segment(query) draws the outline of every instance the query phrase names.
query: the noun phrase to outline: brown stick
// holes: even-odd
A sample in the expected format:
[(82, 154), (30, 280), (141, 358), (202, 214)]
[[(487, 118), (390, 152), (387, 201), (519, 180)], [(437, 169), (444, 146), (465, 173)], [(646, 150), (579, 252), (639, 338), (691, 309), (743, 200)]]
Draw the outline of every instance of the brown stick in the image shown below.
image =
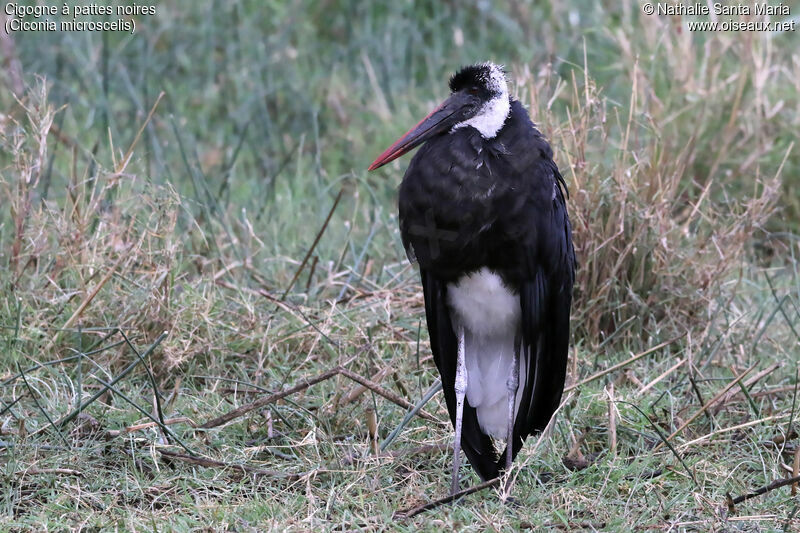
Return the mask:
[[(361, 385), (356, 385), (352, 391), (337, 403), (337, 407), (341, 407), (347, 405), (355, 400), (368, 390), (368, 388)], [(379, 383), (391, 370), (391, 366), (386, 366), (373, 375), (370, 379), (375, 383)]]
[[(748, 390), (764, 377), (773, 373), (776, 369), (780, 367), (780, 363), (775, 363), (749, 378), (743, 383), (743, 387)], [(724, 404), (732, 400), (738, 396), (746, 397), (741, 389), (736, 391), (730, 391), (715, 408), (715, 412), (719, 412), (719, 410), (723, 408)], [(754, 395), (750, 396), (754, 398)]]
[(92, 290), (83, 300), (75, 311), (64, 324), (61, 329), (56, 332), (46, 350), (44, 351), (49, 351), (57, 341), (60, 334), (65, 330), (71, 327), (74, 323), (91, 303), (95, 297), (103, 287), (110, 279), (125, 259), (129, 257), (127, 254), (132, 248), (134, 244), (130, 244), (120, 256)]
[(398, 511), (394, 514), (393, 518), (400, 519), (407, 519), (426, 511), (454, 501), (464, 496), (498, 485), (500, 482), (501, 478), (495, 478), (462, 490), (456, 493), (419, 506), (404, 510)]
[(124, 171), (131, 158), (134, 149), (146, 127), (152, 118), (160, 102), (166, 93), (161, 91), (148, 114), (145, 120), (136, 134), (134, 139), (128, 149), (123, 158), (115, 168), (115, 174), (119, 174)]
[(379, 449), (377, 437), (378, 435), (378, 427), (377, 416), (374, 407), (370, 406), (365, 409), (367, 420), (368, 433), (371, 443), (372, 451), (373, 455), (379, 455)]
[[(552, 530), (555, 529), (571, 531), (582, 530), (604, 530), (607, 526), (607, 522), (592, 522), (587, 521), (583, 522), (570, 522), (566, 524), (562, 523), (557, 523), (547, 524), (543, 527), (548, 530)], [(534, 525), (531, 525), (530, 529), (535, 529)]]
[[(375, 383), (343, 367), (335, 367), (315, 377), (300, 383), (286, 390), (261, 398), (232, 410), (225, 414), (206, 422), (197, 428), (208, 429), (220, 426), (251, 411), (273, 403), (285, 397), (303, 390), (315, 384), (340, 374), (365, 386), (381, 396), (406, 409), (413, 409), (413, 404), (391, 392), (384, 389)], [(418, 414), (422, 417), (442, 425), (439, 420), (421, 409)]]
[(607, 391), (608, 393), (608, 418), (609, 420), (608, 425), (609, 449), (612, 456), (616, 455), (617, 447), (617, 433), (616, 412), (614, 392), (614, 386), (612, 382)]
[[(412, 409), (414, 405), (403, 398), (385, 389), (376, 383), (343, 367), (339, 367), (339, 373), (344, 376), (364, 386), (390, 401), (408, 410)], [(421, 417), (441, 425), (445, 425), (435, 417), (422, 409), (420, 409), (418, 413)]]
[(221, 416), (217, 417), (198, 426), (201, 429), (208, 429), (220, 426), (253, 410), (258, 409), (311, 386), (339, 374), (339, 368), (333, 368), (315, 377), (302, 382), (286, 390), (256, 400), (247, 404), (242, 405)]
[(64, 468), (48, 468), (40, 469), (33, 468), (25, 470), (17, 471), (16, 474), (24, 476), (25, 475), (51, 474), (72, 475), (81, 477), (84, 475), (83, 472), (77, 470)]
[[(158, 426), (159, 424), (155, 422), (147, 422), (139, 424), (132, 425), (119, 430), (110, 430), (105, 434), (110, 437), (117, 437), (122, 434), (130, 433)], [(176, 417), (178, 418), (168, 419), (163, 421), (163, 425), (167, 426), (180, 423), (187, 423), (192, 427), (196, 427), (196, 425), (189, 417)]]
[[(732, 381), (727, 386), (696, 412), (687, 420), (680, 425), (675, 431), (666, 438), (666, 441), (669, 441), (678, 434), (697, 418), (701, 415), (712, 405), (721, 399), (730, 389), (736, 385), (750, 372), (758, 365), (756, 363), (744, 371)], [(664, 444), (663, 440), (652, 450), (654, 452), (661, 448)]]
[(205, 467), (220, 468), (228, 468), (243, 473), (283, 478), (293, 482), (308, 474), (287, 473), (279, 471), (267, 470), (241, 464), (227, 463), (203, 457), (194, 457), (176, 452), (159, 449), (159, 454), (189, 463)]
[(640, 389), (636, 394), (637, 397), (643, 395), (646, 391), (650, 389), (682, 365), (685, 363), (685, 359), (681, 358), (672, 366), (646, 385), (640, 388)]
[(595, 380), (628, 365), (657, 350), (669, 345), (687, 335), (684, 333), (669, 340), (665, 341), (626, 360), (610, 367), (607, 369), (599, 372), (575, 384), (565, 388), (563, 392), (568, 392)]
[(293, 287), (325, 231), (340, 201), (345, 188), (341, 188), (322, 226), (318, 232), (311, 246), (304, 257), (299, 267), (295, 273), (289, 285), (288, 285), (280, 299), (283, 302)]
[(726, 502), (731, 513), (735, 513), (735, 505), (742, 502), (770, 491), (789, 485), (800, 482), (800, 476), (796, 476), (775, 481), (754, 491), (734, 498), (728, 493), (726, 493)]
[(685, 443), (681, 444), (679, 448), (684, 449), (695, 444), (702, 443), (718, 435), (729, 432), (734, 431), (773, 420), (784, 418), (790, 415), (786, 413), (782, 415), (775, 415), (729, 427), (719, 429), (708, 434)]
[(392, 451), (382, 453), (379, 457), (388, 457), (395, 458), (433, 452), (445, 452), (451, 450), (451, 445), (448, 443), (435, 444), (423, 445), (415, 448)]

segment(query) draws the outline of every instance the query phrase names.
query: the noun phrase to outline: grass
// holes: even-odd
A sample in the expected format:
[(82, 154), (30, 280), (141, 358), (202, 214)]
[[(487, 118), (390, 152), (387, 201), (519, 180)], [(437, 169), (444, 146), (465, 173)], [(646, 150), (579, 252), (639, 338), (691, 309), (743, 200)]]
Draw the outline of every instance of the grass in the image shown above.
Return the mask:
[[(1, 524), (8, 530), (350, 530), (531, 529), (797, 530), (797, 502), (786, 486), (727, 509), (726, 494), (741, 495), (786, 476), (797, 446), (797, 363), (800, 352), (800, 208), (798, 203), (800, 92), (796, 34), (688, 33), (684, 20), (642, 15), (636, 3), (492, 4), (312, 2), (174, 2), (159, 4), (157, 16), (137, 20), (137, 34), (17, 33), (0, 39), (6, 61), (0, 94), (0, 385)], [(569, 204), (579, 258), (567, 400), (551, 432), (528, 441), (514, 469), (516, 506), (506, 506), (494, 489), (393, 524), (393, 512), (443, 496), (448, 489), (450, 427), (414, 417), (382, 455), (374, 455), (370, 409), (374, 409), (379, 443), (399, 425), (407, 410), (340, 374), (210, 430), (195, 426), (341, 365), (414, 404), (435, 384), (416, 272), (406, 262), (397, 230), (395, 192), (404, 163), (400, 160), (375, 175), (364, 172), (368, 163), (444, 94), (446, 76), (461, 64), (487, 58), (506, 63), (519, 97), (551, 141), (571, 192)], [(441, 421), (447, 417), (440, 394), (423, 408)], [(634, 362), (603, 373), (642, 352)], [(478, 479), (465, 467), (465, 484)]]

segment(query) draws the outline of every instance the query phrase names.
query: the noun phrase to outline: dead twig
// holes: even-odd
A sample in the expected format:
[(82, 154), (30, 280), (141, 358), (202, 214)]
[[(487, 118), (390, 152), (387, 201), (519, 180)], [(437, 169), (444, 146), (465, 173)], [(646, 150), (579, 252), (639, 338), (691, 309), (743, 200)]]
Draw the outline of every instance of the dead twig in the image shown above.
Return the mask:
[(682, 358), (675, 364), (660, 375), (641, 388), (636, 394), (637, 397), (642, 395), (673, 372), (682, 365), (683, 365), (686, 359)]
[[(721, 391), (683, 423), (674, 431), (670, 435), (666, 437), (666, 441), (669, 441), (682, 431), (692, 422), (706, 411), (711, 406), (724, 397), (727, 392), (733, 387), (737, 385), (743, 378), (757, 366), (757, 363), (756, 363), (744, 371), (732, 381)], [(654, 453), (659, 450), (665, 443), (663, 442), (657, 445), (653, 450)]]
[[(743, 384), (744, 389), (748, 390), (754, 386), (759, 381), (765, 377), (773, 373), (776, 369), (780, 367), (780, 363), (775, 363), (747, 379)], [(722, 409), (724, 405), (735, 398), (740, 395), (744, 396), (743, 390), (738, 390), (736, 391), (730, 391), (719, 403), (713, 411), (718, 412)]]
[[(341, 407), (350, 403), (355, 400), (368, 390), (368, 388), (362, 385), (357, 385), (351, 392), (337, 403), (337, 407)], [(372, 382), (378, 383), (389, 374), (392, 369), (391, 366), (386, 366), (371, 377)]]
[[(342, 375), (365, 386), (379, 395), (406, 409), (413, 409), (413, 404), (391, 392), (384, 389), (375, 383), (341, 366), (329, 370), (315, 377), (300, 383), (284, 391), (279, 392), (243, 405), (225, 414), (206, 422), (197, 428), (202, 429), (208, 429), (220, 426), (253, 410), (266, 406), (294, 393), (304, 390), (313, 385), (331, 378), (337, 375)], [(436, 418), (421, 409), (418, 415), (439, 424), (444, 424)]]
[[(789, 385), (787, 386), (782, 386), (770, 389), (767, 389), (751, 393), (751, 397), (755, 399), (775, 395), (779, 395), (788, 392), (794, 391), (796, 387), (795, 385)], [(731, 401), (739, 401), (741, 398), (734, 397)]]
[(610, 452), (612, 455), (616, 455), (617, 445), (617, 431), (616, 412), (614, 392), (614, 386), (612, 383), (607, 390), (608, 396), (608, 417), (609, 421), (608, 425), (609, 447)]
[(266, 406), (294, 393), (304, 390), (313, 385), (331, 378), (339, 373), (339, 368), (333, 368), (315, 377), (304, 381), (286, 390), (264, 397), (238, 407), (225, 414), (208, 421), (197, 427), (200, 429), (210, 429), (225, 424), (254, 410)]
[[(159, 426), (159, 424), (155, 422), (148, 422), (144, 423), (138, 424), (126, 427), (120, 430), (110, 430), (106, 432), (106, 435), (110, 437), (116, 437), (123, 434), (127, 434)], [(192, 427), (196, 427), (196, 425), (189, 417), (178, 417), (171, 419), (167, 419), (162, 422), (163, 425), (167, 426), (179, 423), (187, 423)]]
[(432, 452), (448, 452), (451, 448), (451, 444), (439, 443), (435, 444), (423, 445), (415, 448), (384, 452), (379, 455), (379, 457), (388, 457), (395, 458), (427, 453)]
[(280, 301), (284, 301), (293, 287), (313, 252), (319, 242), (329, 223), (340, 201), (345, 188), (341, 188), (322, 226), (318, 232), (311, 246), (308, 250), (296, 272), (280, 299)]
[(662, 475), (665, 473), (665, 470), (661, 468), (652, 470), (646, 471), (639, 475), (630, 475), (625, 477), (626, 480), (634, 481), (641, 480), (648, 480), (653, 479)]
[(800, 475), (775, 481), (765, 486), (759, 488), (752, 492), (735, 497), (736, 498), (731, 497), (730, 493), (726, 493), (726, 502), (730, 513), (735, 513), (735, 505), (743, 502), (747, 500), (761, 495), (773, 490), (800, 482)]
[(367, 419), (367, 426), (373, 455), (379, 455), (379, 450), (377, 437), (378, 433), (378, 427), (377, 416), (374, 407), (370, 406), (366, 408), (365, 412)]
[(165, 91), (161, 91), (144, 121), (141, 125), (123, 158), (115, 167), (115, 174), (120, 174), (124, 171), (132, 156), (135, 147), (145, 129), (151, 120), (160, 102), (165, 95)]
[(133, 249), (134, 243), (131, 243), (120, 255), (115, 262), (109, 269), (88, 295), (86, 295), (75, 311), (58, 331), (54, 335), (45, 351), (50, 351), (58, 340), (63, 331), (71, 328), (74, 323), (83, 313), (104, 286), (111, 278), (120, 266), (123, 261), (131, 257), (127, 254)]
[(246, 465), (234, 463), (228, 463), (198, 456), (194, 457), (176, 452), (160, 449), (159, 453), (164, 456), (200, 466), (212, 468), (223, 468), (236, 470), (242, 473), (264, 476), (283, 478), (289, 481), (295, 481), (309, 474), (307, 473), (300, 474), (298, 473), (288, 473), (279, 471), (262, 469)]
[[(344, 376), (366, 387), (381, 396), (403, 408), (410, 410), (414, 408), (414, 404), (395, 394), (385, 389), (376, 383), (343, 367), (339, 367), (339, 373)], [(420, 417), (441, 425), (446, 425), (435, 417), (421, 408), (418, 413)]]
[[(543, 527), (547, 530), (551, 530), (555, 529), (571, 531), (580, 530), (580, 529), (596, 531), (605, 529), (607, 526), (607, 522), (591, 522), (588, 521), (584, 522), (578, 522), (558, 523), (547, 524)], [(531, 523), (529, 529), (536, 529)]]
[(496, 478), (462, 490), (453, 494), (416, 507), (395, 512), (393, 516), (394, 519), (407, 519), (426, 511), (454, 501), (464, 496), (498, 485), (502, 478)]
[(563, 392), (569, 392), (608, 374), (624, 367), (640, 359), (645, 356), (671, 344), (684, 337), (687, 333), (684, 333), (673, 338), (663, 342), (628, 359), (612, 366), (602, 371), (598, 372), (587, 378), (565, 388)]
[(63, 468), (45, 468), (43, 469), (32, 468), (28, 469), (15, 472), (16, 475), (24, 476), (29, 475), (47, 475), (51, 474), (79, 476), (80, 477), (84, 476), (83, 472), (78, 470)]
[(742, 429), (763, 423), (768, 421), (780, 419), (787, 417), (789, 414), (784, 414), (780, 415), (775, 415), (729, 427), (716, 430), (708, 434), (685, 443), (680, 446), (682, 450), (693, 445), (705, 442), (716, 436), (724, 433), (736, 431)]

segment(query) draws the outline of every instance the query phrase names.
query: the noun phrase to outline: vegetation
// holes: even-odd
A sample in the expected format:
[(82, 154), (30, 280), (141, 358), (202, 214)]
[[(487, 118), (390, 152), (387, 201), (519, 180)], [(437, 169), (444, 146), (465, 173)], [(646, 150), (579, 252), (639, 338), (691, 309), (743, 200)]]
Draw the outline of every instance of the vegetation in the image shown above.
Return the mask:
[[(0, 77), (0, 189), (0, 467), (3, 530), (352, 530), (531, 529), (798, 530), (798, 502), (789, 487), (776, 488), (730, 507), (727, 500), (797, 473), (798, 363), (800, 356), (800, 146), (800, 62), (797, 33), (690, 33), (682, 18), (643, 15), (637, 3), (539, 3), (281, 2), (174, 0), (157, 4), (157, 15), (138, 17), (136, 33), (0, 33), (5, 66)], [(568, 391), (553, 430), (528, 441), (514, 470), (513, 506), (494, 488), (402, 521), (392, 514), (446, 494), (452, 432), (440, 394), (423, 406), (433, 421), (415, 417), (387, 442), (407, 413), (437, 382), (424, 326), (421, 288), (398, 239), (395, 199), (404, 159), (367, 175), (368, 162), (446, 94), (446, 78), (458, 65), (488, 59), (505, 63), (516, 90), (553, 146), (567, 183), (579, 262)], [(264, 399), (340, 366), (347, 370), (272, 403)], [(215, 427), (198, 427), (242, 405), (261, 400), (261, 406)], [(465, 466), (465, 484), (479, 481)]]

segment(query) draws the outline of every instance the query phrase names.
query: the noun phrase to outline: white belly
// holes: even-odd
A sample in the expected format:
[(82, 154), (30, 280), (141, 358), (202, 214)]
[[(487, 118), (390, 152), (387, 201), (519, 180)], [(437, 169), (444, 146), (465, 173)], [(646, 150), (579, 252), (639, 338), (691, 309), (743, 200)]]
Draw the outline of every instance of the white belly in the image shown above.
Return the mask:
[[(514, 338), (520, 328), (521, 310), (519, 296), (506, 287), (499, 275), (485, 267), (476, 272), (461, 278), (455, 283), (448, 284), (448, 302), (455, 327), (462, 325), (465, 331), (465, 355), (467, 370), (467, 399), (470, 405), (476, 409), (479, 423), (483, 431), (496, 438), (505, 438), (507, 434), (508, 400), (507, 381), (511, 371), (514, 353)], [(527, 364), (521, 360), (518, 392), (524, 389)], [(515, 417), (519, 406), (521, 394), (516, 395)]]

